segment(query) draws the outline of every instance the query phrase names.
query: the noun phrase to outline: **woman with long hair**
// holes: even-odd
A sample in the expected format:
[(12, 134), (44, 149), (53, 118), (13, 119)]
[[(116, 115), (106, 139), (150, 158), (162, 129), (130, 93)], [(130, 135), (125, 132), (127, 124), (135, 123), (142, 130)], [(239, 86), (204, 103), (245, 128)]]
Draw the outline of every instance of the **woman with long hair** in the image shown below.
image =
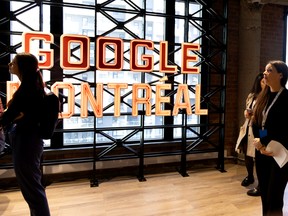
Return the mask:
[[(263, 73), (258, 73), (254, 80), (253, 85), (247, 97), (246, 102), (246, 108), (244, 111), (245, 122), (244, 123), (240, 130), (239, 137), (236, 144), (236, 151), (240, 150), (244, 154), (245, 164), (247, 172), (247, 176), (242, 180), (241, 185), (246, 187), (254, 183), (254, 166), (255, 148), (253, 142), (254, 137), (251, 125), (251, 121), (253, 114), (253, 109), (256, 102), (257, 97), (262, 90), (263, 90), (265, 86), (264, 77)], [(260, 196), (260, 190), (258, 186), (248, 191), (247, 194), (251, 196)]]
[(40, 136), (39, 131), (39, 117), (41, 113), (41, 105), (45, 93), (44, 89), (44, 85), (41, 74), (38, 68), (38, 61), (36, 57), (29, 53), (18, 53), (9, 64), (9, 70), (11, 74), (15, 74), (19, 79), (21, 83), (19, 87), (14, 94), (12, 98), (9, 102), (6, 109), (0, 119), (0, 125), (4, 128), (11, 128), (9, 131), (9, 139), (12, 150), (12, 154), (13, 162), (16, 178), (24, 198), (29, 205), (31, 216), (49, 216), (50, 214), (48, 203), (44, 187), (41, 182), (42, 173), (40, 167), (40, 163), (43, 152), (43, 141)]
[(264, 73), (264, 78), (266, 85), (264, 89), (259, 95), (256, 102), (254, 111), (253, 120), (254, 145), (256, 149), (255, 158), (256, 171), (261, 192), (262, 210), (264, 216), (279, 216), (283, 215), (282, 211), (284, 200), (283, 202), (285, 188), (288, 180), (288, 163), (282, 167), (279, 166), (273, 157), (274, 155), (273, 149), (266, 148), (272, 140), (279, 143), (288, 150), (288, 91), (285, 86), (287, 81), (288, 69), (287, 65), (282, 61), (277, 60), (275, 61), (271, 61), (266, 65)]

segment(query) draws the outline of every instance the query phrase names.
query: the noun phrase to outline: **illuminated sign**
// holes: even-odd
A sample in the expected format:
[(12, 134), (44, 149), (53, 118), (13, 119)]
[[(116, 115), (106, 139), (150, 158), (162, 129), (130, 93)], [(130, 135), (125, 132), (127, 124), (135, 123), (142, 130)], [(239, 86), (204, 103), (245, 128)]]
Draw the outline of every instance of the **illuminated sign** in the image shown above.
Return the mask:
[[(62, 69), (69, 70), (87, 70), (90, 66), (90, 40), (89, 36), (79, 35), (63, 34), (60, 39), (60, 65)], [(119, 38), (103, 37), (98, 37), (96, 43), (96, 69), (103, 71), (120, 71), (123, 69), (124, 49), (124, 44), (123, 40)], [(156, 84), (155, 103), (155, 115), (160, 116), (178, 115), (179, 109), (185, 109), (188, 115), (192, 115), (188, 85), (186, 84), (179, 84), (176, 94), (173, 110), (161, 110), (161, 105), (170, 102), (170, 97), (164, 97), (161, 93), (166, 90), (171, 90), (171, 84)], [(154, 41), (135, 39), (130, 41), (130, 70), (136, 72), (144, 72), (148, 73), (154, 71), (154, 56), (147, 54), (138, 55), (139, 48), (154, 49)], [(80, 115), (84, 118), (88, 116), (88, 102), (89, 102), (96, 117), (103, 117), (103, 83), (96, 83), (96, 95), (94, 96), (88, 83), (82, 81), (81, 86), (81, 106)], [(152, 89), (150, 85), (146, 83), (136, 83), (132, 85), (132, 116), (138, 116), (138, 104), (145, 104), (145, 115), (151, 115), (151, 107)], [(199, 67), (194, 67), (189, 63), (198, 61), (198, 56), (191, 54), (191, 51), (200, 49), (199, 44), (183, 43), (181, 49), (181, 73), (186, 74), (199, 74)], [(68, 93), (68, 110), (61, 113), (61, 118), (70, 118), (74, 113), (74, 109), (75, 91), (72, 83), (62, 82), (56, 82), (51, 86), (51, 91), (58, 95), (59, 89), (65, 89)], [(54, 44), (54, 38), (51, 33), (35, 32), (24, 32), (22, 44), (24, 52), (30, 52), (31, 42), (34, 40), (39, 40), (49, 44)], [(175, 65), (168, 65), (168, 44), (165, 40), (160, 42), (159, 65), (159, 72), (166, 73), (174, 73), (178, 70)], [(106, 88), (114, 90), (114, 116), (120, 116), (121, 93), (121, 89), (128, 89), (128, 83), (108, 83)], [(43, 57), (39, 61), (39, 69), (49, 69), (53, 67), (54, 63), (54, 51), (51, 49), (39, 49), (38, 56)], [(209, 110), (200, 108), (200, 85), (198, 84), (195, 89), (195, 115), (207, 115)], [(20, 83), (11, 82), (7, 82), (7, 100), (10, 100), (13, 94), (18, 87)], [(78, 61), (71, 59), (71, 43), (80, 45), (80, 57)], [(108, 46), (113, 47), (114, 61), (110, 62), (106, 62), (106, 50)], [(144, 91), (143, 97), (139, 96), (138, 91)], [(143, 61), (143, 65), (138, 63)]]

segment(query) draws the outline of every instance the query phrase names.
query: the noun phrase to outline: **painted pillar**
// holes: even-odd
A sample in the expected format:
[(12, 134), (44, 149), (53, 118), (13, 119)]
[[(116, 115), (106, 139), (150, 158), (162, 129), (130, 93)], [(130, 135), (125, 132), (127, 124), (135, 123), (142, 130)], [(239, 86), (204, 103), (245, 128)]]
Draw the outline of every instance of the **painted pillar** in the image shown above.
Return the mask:
[(260, 56), (261, 34), (261, 17), (262, 5), (256, 4), (247, 3), (247, 0), (240, 0), (240, 9), (239, 32), (239, 60), (238, 83), (238, 112), (239, 126), (244, 123), (244, 116), (243, 112), (245, 108), (246, 103), (246, 99), (252, 87), (254, 80), (256, 76), (260, 71)]

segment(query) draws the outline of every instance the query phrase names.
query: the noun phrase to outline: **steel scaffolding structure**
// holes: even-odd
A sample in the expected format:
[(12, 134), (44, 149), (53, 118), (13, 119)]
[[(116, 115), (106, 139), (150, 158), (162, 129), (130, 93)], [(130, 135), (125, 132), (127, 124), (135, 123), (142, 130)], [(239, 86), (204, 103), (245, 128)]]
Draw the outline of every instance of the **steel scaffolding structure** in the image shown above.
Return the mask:
[[(145, 158), (175, 155), (180, 155), (179, 171), (182, 176), (187, 176), (187, 156), (190, 154), (218, 152), (217, 170), (224, 171), (224, 141), (226, 74), (227, 0), (165, 0), (165, 12), (154, 11), (147, 7), (147, 0), (140, 1), (124, 0), (120, 2), (128, 7), (115, 7), (114, 3), (120, 0), (94, 1), (84, 1), (78, 4), (71, 1), (41, 0), (10, 1), (2, 0), (0, 4), (2, 11), (0, 17), (0, 29), (1, 33), (0, 46), (0, 64), (1, 70), (0, 85), (1, 97), (5, 99), (6, 91), (6, 81), (10, 80), (10, 77), (7, 64), (11, 61), (11, 55), (17, 53), (17, 49), (21, 48), (21, 42), (11, 44), (11, 36), (20, 36), (24, 31), (44, 31), (44, 14), (49, 7), (50, 13), (50, 31), (54, 36), (54, 42), (51, 46), (54, 51), (54, 66), (50, 69), (51, 75), (46, 84), (49, 88), (53, 83), (67, 79), (74, 80), (76, 86), (84, 80), (79, 79), (79, 75), (94, 72), (94, 79), (88, 84), (96, 90), (96, 82), (102, 82), (96, 76), (97, 67), (92, 64), (88, 70), (68, 74), (59, 67), (60, 51), (60, 37), (64, 32), (63, 9), (69, 8), (93, 11), (95, 14), (94, 35), (89, 38), (93, 44), (99, 36), (111, 36), (116, 31), (124, 32), (128, 37), (122, 39), (127, 44), (133, 39), (146, 39), (149, 29), (147, 25), (147, 16), (156, 17), (161, 17), (165, 22), (164, 40), (168, 42), (168, 63), (177, 67), (177, 73), (168, 74), (165, 83), (171, 84), (172, 90), (165, 90), (165, 97), (170, 97), (170, 103), (165, 104), (165, 110), (173, 110), (173, 102), (180, 84), (187, 84), (190, 94), (195, 94), (195, 84), (191, 84), (188, 74), (181, 74), (181, 65), (175, 61), (175, 55), (181, 51), (181, 42), (175, 41), (176, 33), (175, 27), (180, 19), (183, 26), (183, 43), (196, 43), (201, 40), (200, 50), (194, 52), (199, 59), (195, 66), (199, 67), (201, 72), (201, 107), (208, 110), (208, 115), (200, 116), (198, 123), (190, 123), (185, 109), (180, 109), (181, 122), (176, 124), (172, 116), (164, 116), (162, 124), (150, 125), (145, 122), (147, 118), (144, 108), (138, 112), (139, 120), (139, 125), (127, 125), (119, 127), (98, 127), (96, 123), (97, 119), (92, 111), (87, 112), (89, 116), (93, 118), (94, 127), (65, 129), (61, 121), (50, 144), (45, 150), (43, 165), (89, 162), (93, 163), (91, 186), (97, 186), (98, 182), (95, 176), (97, 171), (96, 162), (101, 161), (127, 159), (135, 158), (139, 160), (139, 166), (138, 180), (144, 181)], [(75, 145), (64, 145), (63, 133), (89, 132), (93, 134), (93, 142)], [(146, 83), (154, 87), (158, 81), (162, 81), (165, 75), (159, 75), (159, 70), (155, 69), (149, 73), (141, 73), (140, 77), (141, 83)], [(33, 26), (22, 19), (23, 15), (37, 8), (39, 21), (38, 26)], [(156, 139), (146, 139), (145, 131), (157, 129), (163, 130), (163, 137)], [(97, 21), (100, 14), (108, 22), (113, 23), (113, 27), (99, 31)], [(136, 20), (143, 26), (143, 35), (137, 35), (129, 23)], [(126, 98), (131, 97), (132, 89), (121, 96), (121, 102), (130, 109), (131, 105), (127, 102)], [(0, 160), (6, 161), (0, 164), (0, 168), (12, 167), (11, 162), (3, 156)], [(182, 14), (176, 14), (176, 3), (182, 3), (185, 9)], [(197, 37), (190, 37), (189, 29), (191, 25), (199, 33)], [(120, 138), (110, 134), (114, 131), (126, 131), (125, 135)], [(199, 9), (191, 13), (188, 6), (193, 3), (199, 5)], [(67, 97), (64, 93), (60, 93), (60, 98), (64, 107), (67, 102)], [(112, 109), (115, 103), (111, 102), (102, 107), (104, 111)], [(23, 27), (16, 31), (11, 29), (11, 23), (16, 23)], [(181, 138), (172, 137), (175, 129), (181, 130)], [(70, 54), (77, 59), (76, 53), (81, 47), (74, 47)], [(12, 9), (9, 4), (13, 2), (22, 2), (19, 6)], [(105, 88), (104, 92), (114, 98), (114, 93)], [(154, 47), (153, 54), (159, 55), (160, 50)], [(114, 115), (108, 112), (104, 112), (103, 118)], [(105, 137), (105, 142), (97, 141), (97, 137)], [(120, 114), (126, 116), (132, 116), (131, 111)], [(155, 104), (152, 104), (152, 116), (155, 112)], [(130, 52), (129, 48), (125, 49), (123, 55)], [(135, 135), (139, 136), (139, 140), (131, 139)], [(60, 152), (61, 156), (55, 157), (55, 152)], [(124, 58), (125, 63), (129, 63), (129, 58)], [(190, 108), (195, 112), (195, 103)], [(75, 102), (75, 107), (80, 107), (79, 103)], [(111, 52), (115, 51), (113, 47), (109, 47)], [(117, 16), (117, 14), (125, 14), (125, 16)], [(155, 67), (160, 63), (156, 60)], [(159, 45), (159, 41), (152, 42)], [(39, 43), (40, 48), (44, 44)], [(76, 113), (74, 117), (80, 117)], [(131, 87), (132, 83), (127, 84)]]

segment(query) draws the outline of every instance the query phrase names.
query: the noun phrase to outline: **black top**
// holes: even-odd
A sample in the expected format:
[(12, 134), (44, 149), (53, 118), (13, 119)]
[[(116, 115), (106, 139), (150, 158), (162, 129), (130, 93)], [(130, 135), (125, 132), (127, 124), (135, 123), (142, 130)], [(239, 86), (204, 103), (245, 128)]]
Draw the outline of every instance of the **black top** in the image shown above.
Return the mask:
[[(12, 123), (17, 123), (17, 128), (18, 126), (24, 129), (30, 126), (39, 124), (39, 116), (41, 113), (41, 104), (43, 100), (44, 89), (37, 89), (34, 85), (29, 85), (21, 84), (19, 88), (15, 93), (8, 107), (0, 119), (0, 125), (5, 127)], [(23, 116), (21, 118), (17, 119), (22, 112)]]
[[(267, 146), (270, 141), (273, 140), (280, 142), (283, 145), (288, 149), (288, 90), (284, 89), (281, 93), (268, 113), (264, 128), (267, 130), (267, 136), (262, 138), (260, 138), (261, 143), (266, 146)], [(262, 128), (253, 124), (253, 130), (254, 136), (255, 138), (259, 137), (259, 130)], [(278, 93), (272, 93), (271, 91), (269, 100), (267, 105), (266, 108), (267, 109), (277, 94)]]

